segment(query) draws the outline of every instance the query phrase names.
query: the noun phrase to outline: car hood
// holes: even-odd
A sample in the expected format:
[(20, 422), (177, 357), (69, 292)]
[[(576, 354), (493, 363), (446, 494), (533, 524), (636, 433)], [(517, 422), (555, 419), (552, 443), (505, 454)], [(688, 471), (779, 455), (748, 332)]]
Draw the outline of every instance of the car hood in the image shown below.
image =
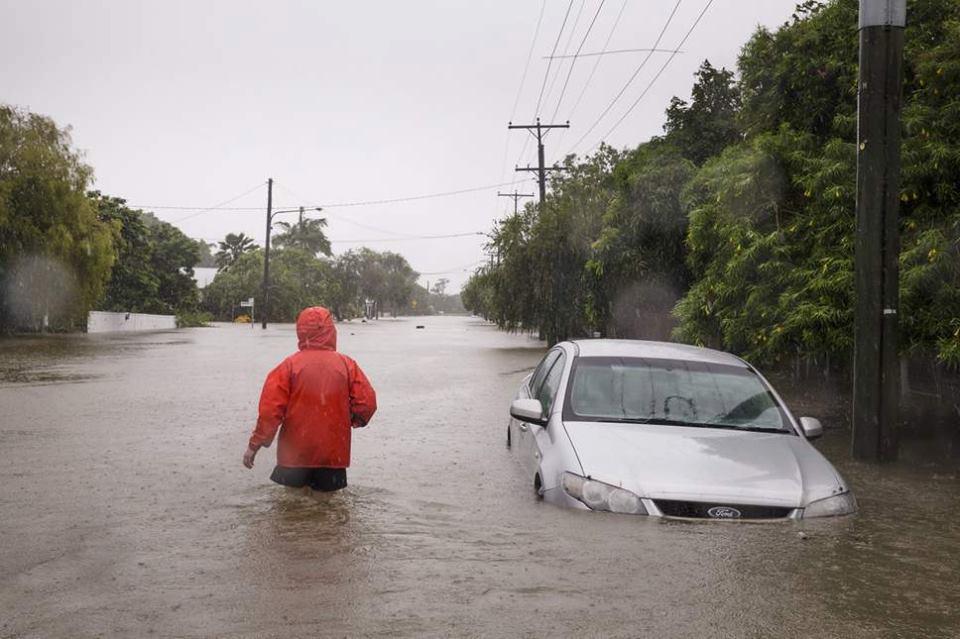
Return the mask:
[(701, 427), (581, 422), (565, 422), (565, 427), (585, 473), (594, 479), (622, 487), (648, 498), (722, 503), (766, 505), (796, 508), (845, 490), (842, 480), (829, 462), (804, 438), (790, 434), (753, 432)]

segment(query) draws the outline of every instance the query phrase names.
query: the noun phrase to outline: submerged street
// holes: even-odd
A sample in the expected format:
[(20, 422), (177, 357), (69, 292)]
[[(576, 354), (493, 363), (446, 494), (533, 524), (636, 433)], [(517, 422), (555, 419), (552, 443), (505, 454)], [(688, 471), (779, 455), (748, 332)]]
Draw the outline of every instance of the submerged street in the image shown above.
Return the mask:
[[(0, 611), (0, 637), (157, 636), (188, 637), (336, 636), (615, 637), (959, 637), (960, 485), (956, 467), (909, 459), (887, 466), (862, 465), (848, 459), (849, 431), (805, 403), (803, 413), (823, 418), (828, 432), (817, 445), (848, 479), (861, 506), (859, 515), (832, 520), (758, 523), (668, 521), (561, 509), (539, 502), (504, 444), (508, 405), (520, 381), (538, 363), (545, 346), (528, 336), (505, 334), (473, 317), (429, 317), (339, 324), (339, 349), (359, 362), (377, 390), (380, 408), (369, 427), (355, 432), (348, 488), (340, 493), (309, 497), (269, 482), (276, 448), (262, 450), (251, 472), (241, 466), (263, 379), (271, 367), (297, 348), (293, 325), (231, 325), (157, 333), (6, 338), (0, 341)], [(789, 403), (791, 388), (777, 384)]]

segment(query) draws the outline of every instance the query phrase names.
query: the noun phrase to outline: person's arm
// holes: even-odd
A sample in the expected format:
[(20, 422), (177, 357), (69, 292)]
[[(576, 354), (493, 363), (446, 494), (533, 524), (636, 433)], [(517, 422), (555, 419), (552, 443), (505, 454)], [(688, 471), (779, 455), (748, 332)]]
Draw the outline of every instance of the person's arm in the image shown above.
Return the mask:
[(348, 358), (347, 363), (350, 394), (350, 405), (352, 426), (356, 428), (365, 426), (376, 412), (377, 406), (375, 391), (360, 367), (356, 362)]
[(268, 374), (261, 393), (258, 418), (256, 426), (248, 443), (248, 448), (244, 455), (243, 462), (247, 468), (252, 468), (256, 453), (262, 447), (270, 446), (285, 416), (290, 392), (290, 364), (286, 359)]

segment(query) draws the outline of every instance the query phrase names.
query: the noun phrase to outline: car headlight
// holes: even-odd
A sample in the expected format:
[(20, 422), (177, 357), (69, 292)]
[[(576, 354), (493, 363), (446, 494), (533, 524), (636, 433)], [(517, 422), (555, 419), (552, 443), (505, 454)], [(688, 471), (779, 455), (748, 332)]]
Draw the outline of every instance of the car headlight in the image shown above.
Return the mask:
[(639, 496), (630, 491), (601, 482), (583, 477), (566, 471), (562, 477), (562, 487), (567, 494), (583, 503), (593, 510), (627, 514), (635, 514), (646, 515), (647, 512), (642, 503)]
[(804, 508), (803, 514), (803, 518), (826, 517), (850, 514), (857, 511), (857, 503), (853, 494), (848, 492), (815, 501)]

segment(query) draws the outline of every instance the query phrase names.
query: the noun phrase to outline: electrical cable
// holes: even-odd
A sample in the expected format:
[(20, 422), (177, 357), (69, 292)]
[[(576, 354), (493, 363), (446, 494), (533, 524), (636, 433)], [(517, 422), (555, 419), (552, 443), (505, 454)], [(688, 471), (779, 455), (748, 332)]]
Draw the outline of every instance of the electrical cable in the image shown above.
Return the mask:
[[(560, 56), (556, 56), (553, 58), (559, 60), (566, 58), (575, 35), (577, 26), (585, 8), (586, 0), (581, 0), (580, 4), (562, 53)], [(550, 82), (550, 84), (544, 97), (544, 108), (549, 101), (558, 78), (562, 75), (562, 69), (563, 63), (562, 61), (557, 65), (557, 70)]]
[[(559, 32), (555, 41), (543, 80), (536, 106), (534, 116), (535, 119), (539, 117), (541, 104), (548, 79), (550, 76), (550, 72), (553, 60), (552, 59), (555, 54), (567, 22), (574, 0), (570, 0)], [(519, 166), (521, 158), (525, 155), (530, 138), (525, 135), (523, 144), (515, 165)]]
[(442, 275), (462, 271), (474, 266), (481, 264), (486, 262), (488, 260), (479, 260), (461, 266), (442, 271), (425, 272), (417, 273), (421, 276), (425, 276)]
[[(534, 116), (539, 117), (540, 111), (541, 103), (550, 73), (550, 71), (552, 64), (552, 59), (548, 61), (547, 69), (545, 73), (539, 96), (537, 102)], [(556, 50), (564, 30), (570, 11), (572, 8), (574, 0), (570, 0), (559, 32), (551, 53), (551, 57), (556, 54)]]
[(706, 4), (692, 25), (678, 45), (677, 48), (664, 63), (657, 73), (650, 81), (643, 91), (627, 110), (593, 148), (595, 148), (615, 130), (635, 108), (666, 69), (671, 62), (702, 19), (714, 0), (708, 0)]
[[(385, 199), (312, 204), (303, 206), (307, 208), (321, 207), (325, 209), (330, 208), (342, 208), (380, 205), (454, 196), (464, 194), (477, 192), (516, 185), (522, 179), (450, 191)], [(154, 205), (131, 205), (131, 208), (137, 208), (151, 210), (184, 210), (197, 211), (197, 215), (203, 212), (215, 210), (221, 211), (240, 212), (265, 211), (265, 206), (253, 207), (228, 207), (224, 205), (250, 193), (256, 189), (252, 189), (246, 193), (214, 207)], [(274, 208), (294, 208), (299, 205), (278, 205)]]
[[(521, 80), (514, 102), (509, 121), (513, 121), (527, 76), (530, 64), (538, 37), (546, 5), (546, 0), (542, 0), (540, 12), (536, 26), (533, 39), (531, 43)], [(508, 132), (506, 137), (502, 162), (503, 170), (501, 174), (501, 180), (505, 179), (506, 167), (506, 163), (509, 151), (510, 141), (511, 137)]]
[(363, 243), (386, 242), (397, 242), (408, 241), (425, 240), (444, 239), (487, 235), (483, 232), (478, 231), (474, 232), (470, 232), (450, 234), (413, 236), (397, 238), (361, 239), (349, 239), (331, 240), (331, 244), (336, 243)]
[(590, 134), (619, 100), (642, 70), (653, 54), (653, 50), (658, 48), (659, 44), (672, 21), (682, 1), (678, 0), (675, 5), (649, 53), (635, 70), (626, 83), (594, 122), (574, 144), (570, 149), (569, 154)]
[(587, 79), (582, 90), (570, 112), (571, 119), (583, 98), (596, 72), (602, 58), (602, 54), (606, 51), (626, 8), (628, 0), (623, 0), (621, 7), (609, 32), (600, 54), (594, 64), (590, 74)]
[(546, 5), (546, 0), (542, 0), (541, 9), (535, 29), (534, 36), (530, 46), (527, 59), (512, 109), (510, 120), (512, 121), (515, 116), (517, 108), (528, 73), (529, 67), (538, 37)]
[(566, 56), (556, 56), (556, 59), (560, 59), (577, 57), (580, 58), (629, 53), (647, 52), (662, 53), (685, 53), (681, 50), (667, 49), (635, 48), (630, 49), (606, 50), (598, 52), (583, 53), (578, 55)]
[(558, 99), (556, 107), (550, 121), (555, 120), (561, 106), (563, 98), (567, 89), (577, 59), (591, 32), (603, 7), (605, 0), (600, 0), (596, 11), (574, 55), (572, 60)]
[[(236, 196), (216, 205), (198, 210), (194, 213), (172, 221), (173, 224), (175, 224), (199, 215), (206, 212), (214, 210), (226, 210), (223, 207), (249, 194), (262, 187), (265, 183), (260, 183), (252, 188)], [(163, 208), (178, 209), (181, 207), (157, 207), (135, 206), (131, 208), (143, 209), (148, 208)]]

